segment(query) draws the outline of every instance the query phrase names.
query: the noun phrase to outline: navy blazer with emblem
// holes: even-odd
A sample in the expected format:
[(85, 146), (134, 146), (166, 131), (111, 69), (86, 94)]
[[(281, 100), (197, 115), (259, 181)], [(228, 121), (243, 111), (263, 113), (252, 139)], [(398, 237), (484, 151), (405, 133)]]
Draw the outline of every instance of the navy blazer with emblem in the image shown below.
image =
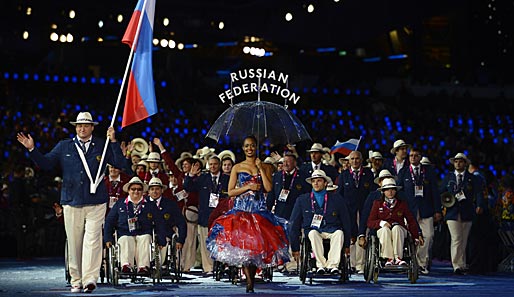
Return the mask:
[[(311, 192), (300, 195), (297, 199), (288, 225), (291, 248), (293, 252), (300, 250), (300, 241), (301, 229), (304, 229), (305, 237), (311, 230), (315, 229), (311, 225), (314, 214), (324, 214), (321, 228), (317, 229), (320, 232), (325, 232), (332, 233), (338, 230), (342, 230), (344, 235), (344, 240), (343, 247), (350, 247), (350, 239), (351, 225), (348, 208), (346, 204), (342, 199), (339, 194), (328, 191), (326, 213), (324, 213), (324, 207), (320, 207), (315, 199), (311, 200)], [(314, 211), (312, 206), (314, 203)]]
[(338, 182), (338, 192), (347, 204), (349, 209), (352, 222), (352, 237), (356, 236), (358, 231), (357, 220), (357, 211), (360, 217), (366, 199), (371, 191), (374, 180), (373, 173), (369, 167), (361, 167), (362, 173), (359, 178), (358, 187), (355, 186), (354, 178), (349, 169), (342, 171), (340, 174)]
[[(472, 221), (476, 213), (474, 208), (479, 207), (485, 210), (486, 206), (483, 193), (483, 183), (481, 179), (465, 170), (463, 178), (462, 189), (466, 197), (467, 198), (461, 201), (456, 200), (454, 205), (451, 207), (446, 209), (445, 220), (457, 220), (459, 213), (462, 221)], [(446, 175), (441, 184), (440, 193), (451, 190), (453, 193), (452, 189), (448, 189), (451, 180), (456, 183), (457, 178), (454, 171), (453, 171)]]
[[(336, 180), (338, 176), (338, 174), (337, 170), (334, 166), (322, 164), (324, 163), (322, 161), (320, 164), (320, 169), (324, 171), (326, 175), (330, 177), (332, 180), (334, 184), (336, 184)], [(313, 171), (314, 171), (312, 167), (312, 162), (309, 161), (301, 165), (300, 170), (306, 178), (311, 176)], [(309, 188), (308, 187), (308, 191), (311, 191), (312, 188), (310, 184), (308, 184)]]
[(199, 176), (191, 177), (187, 174), (184, 181), (184, 189), (189, 192), (198, 192), (199, 198), (198, 225), (204, 227), (208, 227), (208, 220), (211, 213), (214, 207), (209, 207), (210, 194), (215, 193), (219, 194), (219, 198), (227, 197), (228, 191), (228, 186), (229, 176), (220, 172), (219, 174), (218, 185), (216, 189), (212, 186), (212, 176), (210, 172), (204, 173)]
[[(55, 166), (59, 166), (62, 170), (63, 178), (62, 183), (60, 204), (64, 205), (77, 206), (102, 204), (108, 201), (107, 187), (103, 178), (99, 184), (95, 194), (90, 194), (90, 181), (80, 157), (76, 145), (77, 137), (60, 141), (50, 152), (44, 155), (36, 148), (29, 153), (30, 158), (43, 170), (52, 170)], [(97, 138), (93, 136), (85, 157), (93, 179), (95, 179), (99, 169), (99, 165), (106, 139)], [(119, 143), (115, 143), (109, 142), (104, 161), (102, 165), (101, 172), (105, 172), (107, 162), (118, 168), (124, 168), (126, 160), (122, 153)]]
[[(155, 203), (147, 197), (143, 197), (140, 202), (141, 206), (139, 213), (135, 216), (134, 211), (134, 206), (128, 197), (125, 199), (121, 199), (117, 201), (105, 219), (104, 230), (104, 243), (109, 242), (114, 243), (114, 230), (116, 230), (118, 238), (125, 236), (152, 235), (154, 230), (155, 230), (157, 244), (161, 246), (166, 246), (166, 237), (163, 218)], [(129, 230), (128, 218), (137, 217), (137, 223), (139, 227), (137, 230)]]
[[(302, 194), (310, 191), (310, 185), (306, 181), (307, 176), (298, 169), (295, 170), (296, 175), (292, 181), (294, 175), (293, 176), (285, 177), (285, 171), (279, 171), (274, 174), (272, 180), (273, 190), (267, 194), (267, 207), (269, 211), (275, 206), (274, 214), (285, 219), (289, 219), (293, 210), (297, 197)], [(285, 202), (279, 200), (280, 193), (284, 188), (290, 191)], [(284, 177), (286, 182), (284, 187)], [(293, 182), (291, 187), (291, 181)]]
[(411, 212), (416, 218), (419, 210), (420, 218), (428, 218), (433, 216), (435, 212), (441, 212), (441, 201), (438, 189), (436, 176), (432, 167), (430, 166), (420, 164), (420, 180), (418, 181), (423, 187), (423, 197), (415, 196), (415, 188), (416, 186), (413, 175), (410, 170), (411, 166), (401, 168), (397, 178), (397, 184), (403, 188), (399, 192), (403, 192), (403, 196), (407, 201)]
[[(158, 208), (162, 215), (164, 223), (166, 236), (171, 239), (174, 233), (173, 227), (176, 226), (178, 229), (178, 233), (177, 242), (183, 244), (187, 235), (187, 229), (186, 222), (178, 205), (175, 201), (171, 200), (171, 198), (167, 198), (162, 196), (159, 203)], [(153, 203), (157, 203), (154, 201), (150, 198)]]

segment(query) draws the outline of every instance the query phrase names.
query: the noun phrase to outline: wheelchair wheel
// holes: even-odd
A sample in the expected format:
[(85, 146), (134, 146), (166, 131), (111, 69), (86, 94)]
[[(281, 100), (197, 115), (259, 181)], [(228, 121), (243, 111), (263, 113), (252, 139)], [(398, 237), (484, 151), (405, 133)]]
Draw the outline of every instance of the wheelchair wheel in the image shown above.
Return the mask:
[(306, 248), (307, 250), (306, 241), (304, 237), (302, 240), (300, 251), (300, 271), (299, 276), (302, 283), (303, 284), (305, 284), (306, 279), (307, 275), (308, 265), (309, 258), (307, 257), (307, 253)]
[(272, 282), (273, 278), (273, 267), (271, 265), (267, 265), (263, 270), (262, 272), (263, 280), (266, 282)]
[(113, 286), (117, 286), (119, 283), (119, 275), (118, 264), (117, 253), (117, 249), (115, 246), (111, 246), (111, 247), (107, 249), (107, 264), (108, 276), (110, 276), (110, 280), (108, 277), (108, 282), (110, 282)]
[(410, 266), (408, 272), (408, 276), (410, 283), (415, 284), (419, 277), (419, 267), (416, 255), (416, 247), (415, 242), (411, 239), (413, 238), (409, 238), (408, 241), (408, 245), (410, 260)]
[(342, 250), (341, 254), (341, 258), (339, 268), (341, 274), (340, 277), (339, 282), (341, 283), (345, 283), (350, 280), (349, 279), (350, 274), (351, 270), (351, 266), (349, 256), (347, 256), (344, 252), (344, 250)]
[(223, 273), (224, 268), (222, 263), (218, 261), (214, 261), (214, 268), (213, 266), (214, 273), (214, 277), (216, 281), (220, 281)]
[(364, 271), (366, 273), (364, 274), (366, 282), (369, 283), (372, 279), (375, 284), (378, 280), (379, 266), (379, 244), (377, 236), (370, 236), (366, 250), (366, 259)]
[(159, 246), (154, 241), (151, 245), (151, 256), (152, 254), (151, 264), (153, 261), (153, 267), (151, 267), (151, 272), (152, 282), (153, 284), (162, 282), (161, 281), (162, 277), (161, 265), (160, 252)]

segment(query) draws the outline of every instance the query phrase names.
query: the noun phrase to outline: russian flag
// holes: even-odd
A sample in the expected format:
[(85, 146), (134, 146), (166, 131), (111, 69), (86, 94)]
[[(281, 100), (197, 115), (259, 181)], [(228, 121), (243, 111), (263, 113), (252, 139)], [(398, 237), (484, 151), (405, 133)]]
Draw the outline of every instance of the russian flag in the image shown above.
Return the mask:
[(361, 138), (357, 139), (352, 138), (344, 142), (339, 142), (337, 139), (336, 143), (331, 149), (330, 153), (332, 154), (339, 153), (345, 156), (349, 155), (352, 151), (356, 151), (358, 147)]
[[(127, 44), (133, 48), (134, 54), (131, 70), (128, 83), (122, 122), (122, 128), (137, 122), (157, 113), (157, 107), (154, 86), (152, 64), (152, 50), (153, 28), (155, 8), (155, 0), (138, 0), (138, 2), (122, 40), (122, 42)], [(138, 30), (139, 26), (139, 36), (136, 36)]]

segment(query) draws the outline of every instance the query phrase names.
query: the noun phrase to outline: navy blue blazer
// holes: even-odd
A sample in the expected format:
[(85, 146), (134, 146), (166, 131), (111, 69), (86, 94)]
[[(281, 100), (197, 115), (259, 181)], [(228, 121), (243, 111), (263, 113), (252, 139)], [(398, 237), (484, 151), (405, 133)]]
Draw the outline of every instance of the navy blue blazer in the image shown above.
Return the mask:
[[(29, 154), (30, 158), (43, 170), (51, 170), (58, 165), (62, 170), (63, 177), (60, 203), (63, 205), (80, 206), (85, 205), (96, 205), (108, 202), (108, 195), (106, 186), (103, 178), (98, 187), (95, 194), (90, 194), (90, 181), (75, 145), (77, 137), (60, 141), (50, 152), (44, 155), (36, 148)], [(85, 157), (93, 179), (95, 179), (99, 169), (99, 165), (106, 139), (97, 138), (93, 136), (91, 143)], [(101, 172), (105, 172), (106, 164), (112, 164), (118, 168), (124, 168), (126, 160), (122, 153), (119, 143), (112, 143), (110, 142), (102, 165)]]
[(116, 228), (118, 238), (124, 236), (133, 236), (149, 234), (152, 235), (154, 228), (158, 245), (165, 246), (166, 244), (165, 224), (162, 216), (155, 203), (151, 201), (148, 197), (144, 197), (140, 203), (143, 203), (140, 212), (137, 216), (137, 220), (140, 227), (138, 230), (129, 231), (128, 219), (134, 217), (133, 203), (128, 198), (118, 200), (110, 211), (105, 220), (104, 229), (104, 242), (109, 242), (114, 243), (114, 231)]
[[(314, 214), (323, 214), (324, 208), (319, 206), (314, 198), (314, 211), (312, 208), (311, 192), (300, 195), (297, 199), (288, 225), (292, 252), (300, 250), (300, 241), (301, 229), (303, 229), (305, 236), (312, 230), (311, 224)], [(349, 213), (347, 206), (339, 194), (330, 192), (328, 192), (326, 212), (323, 217), (323, 221), (320, 229), (317, 229), (321, 232), (333, 233), (337, 230), (342, 230), (344, 234), (344, 247), (350, 247), (350, 239), (351, 225)]]
[(373, 174), (370, 168), (366, 167), (361, 167), (362, 173), (359, 180), (358, 187), (355, 186), (354, 178), (348, 169), (341, 172), (338, 181), (338, 192), (347, 204), (349, 209), (352, 222), (352, 237), (356, 237), (358, 232), (357, 219), (357, 211), (361, 216), (361, 212), (366, 199), (370, 192), (374, 181)]
[[(305, 176), (303, 172), (300, 172), (300, 170), (296, 169), (296, 175), (292, 181), (292, 177), (286, 178), (286, 184), (284, 187), (284, 171), (279, 171), (274, 174), (272, 179), (272, 183), (273, 187), (272, 191), (268, 193), (267, 198), (267, 207), (269, 211), (275, 206), (274, 215), (287, 219), (288, 221), (290, 217), (297, 198), (301, 194), (309, 192), (310, 185), (304, 180), (309, 176)], [(285, 202), (279, 201), (279, 197), (280, 193), (284, 188), (290, 190), (289, 194)], [(293, 182), (291, 187), (291, 181)]]
[[(416, 219), (419, 210), (420, 218), (428, 218), (433, 216), (435, 212), (442, 212), (441, 201), (438, 188), (436, 176), (435, 172), (431, 166), (421, 165), (420, 169), (419, 180), (415, 181), (409, 165), (408, 167), (403, 167), (400, 171), (397, 178), (397, 184), (403, 188), (399, 192), (403, 192), (403, 196), (407, 201), (411, 212)], [(415, 196), (415, 190), (416, 182), (423, 187), (423, 196)]]
[[(177, 242), (184, 244), (187, 234), (187, 227), (185, 219), (182, 214), (181, 210), (179, 208), (177, 203), (169, 198), (165, 197), (162, 197), (158, 206), (163, 218), (166, 236), (171, 239), (174, 233), (173, 227), (176, 226), (178, 229), (178, 235)], [(152, 202), (155, 203), (155, 201)]]
[[(460, 214), (462, 221), (472, 221), (476, 213), (475, 208), (480, 207), (485, 210), (486, 206), (483, 193), (483, 183), (481, 179), (465, 170), (463, 178), (462, 189), (466, 197), (467, 198), (461, 201), (456, 201), (454, 205), (446, 210), (445, 219), (448, 220), (458, 220), (458, 214)], [(441, 184), (440, 192), (453, 191), (447, 187), (451, 181), (456, 182), (456, 176), (454, 170), (446, 175)]]
[(228, 186), (229, 176), (221, 173), (218, 182), (218, 184), (215, 188), (212, 184), (212, 177), (210, 173), (204, 173), (199, 176), (191, 177), (187, 174), (184, 181), (184, 189), (188, 192), (198, 192), (199, 196), (199, 201), (198, 224), (203, 227), (208, 227), (208, 219), (214, 207), (209, 207), (209, 201), (211, 193), (218, 193), (220, 198), (228, 196)]
[[(383, 169), (387, 169), (392, 175), (397, 176), (398, 174), (394, 166), (394, 159), (395, 157), (391, 158), (393, 159), (384, 159), (383, 165)], [(407, 167), (410, 166), (410, 163), (407, 157), (404, 162), (404, 167), (403, 165), (402, 169)]]

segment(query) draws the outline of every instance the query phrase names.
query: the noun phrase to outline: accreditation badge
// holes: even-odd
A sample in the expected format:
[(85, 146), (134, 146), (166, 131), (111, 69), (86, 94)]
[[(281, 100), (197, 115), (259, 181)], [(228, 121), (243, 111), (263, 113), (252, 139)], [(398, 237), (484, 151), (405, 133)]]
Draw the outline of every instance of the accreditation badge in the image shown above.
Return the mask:
[(117, 196), (110, 196), (109, 199), (109, 209), (113, 209), (112, 208), (116, 202), (117, 202), (118, 198)]
[(311, 224), (311, 227), (316, 228), (320, 228), (323, 219), (323, 215), (318, 214), (314, 214)]
[(180, 201), (188, 197), (188, 193), (184, 190), (181, 190), (181, 191), (175, 194), (177, 198), (177, 201)]
[(418, 197), (423, 197), (423, 187), (422, 185), (420, 186), (415, 186), (415, 196)]
[(466, 199), (466, 197), (463, 191), (458, 192), (460, 193), (455, 194), (455, 198), (459, 201), (461, 201)]
[(282, 202), (286, 202), (287, 200), (287, 198), (290, 192), (290, 190), (282, 189), (279, 195), (278, 200), (278, 201)]
[(209, 202), (209, 207), (214, 208), (218, 205), (219, 201), (219, 194), (215, 193), (211, 193), (210, 195)]
[(134, 218), (128, 218), (128, 222), (129, 232), (135, 231), (136, 229), (137, 217), (132, 217)]

